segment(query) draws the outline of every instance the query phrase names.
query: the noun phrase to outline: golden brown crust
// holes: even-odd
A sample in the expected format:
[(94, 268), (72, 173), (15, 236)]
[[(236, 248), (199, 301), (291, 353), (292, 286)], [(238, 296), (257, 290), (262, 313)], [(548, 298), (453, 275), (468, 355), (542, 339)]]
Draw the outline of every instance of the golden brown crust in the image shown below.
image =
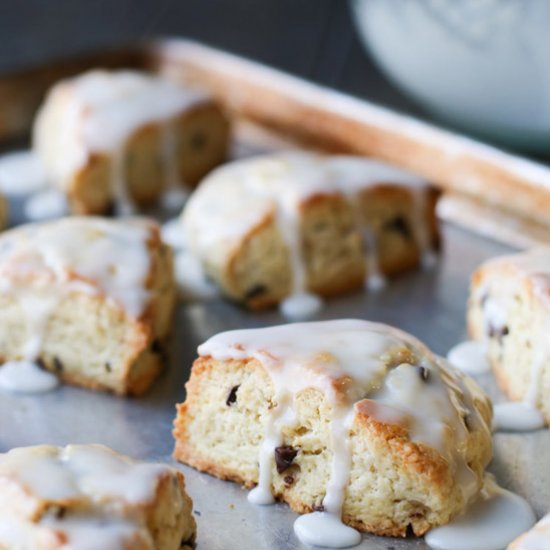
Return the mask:
[[(352, 466), (343, 517), (347, 523), (361, 530), (381, 535), (405, 536), (410, 527), (416, 535), (421, 535), (435, 525), (443, 524), (463, 510), (463, 496), (456, 482), (454, 470), (438, 451), (426, 445), (410, 441), (407, 424), (391, 424), (377, 420), (375, 401), (363, 400), (354, 405), (356, 412), (351, 432)], [(187, 400), (178, 406), (174, 427), (175, 448), (173, 457), (212, 476), (239, 483), (250, 489), (257, 481), (257, 454), (263, 431), (258, 419), (263, 417), (266, 402), (273, 404), (273, 391), (269, 377), (261, 365), (253, 359), (217, 361), (209, 357), (199, 357), (194, 363), (190, 379), (186, 385)], [(294, 401), (299, 421), (297, 426), (283, 430), (283, 444), (300, 449), (291, 469), (282, 475), (274, 471), (272, 491), (276, 498), (288, 503), (293, 510), (300, 513), (311, 511), (320, 505), (326, 486), (330, 457), (326, 448), (329, 444), (323, 439), (325, 415), (329, 415), (325, 399), (319, 391), (312, 388), (300, 393)], [(490, 439), (476, 428), (468, 440), (468, 461), (479, 480), (491, 456)], [(475, 405), (486, 422), (490, 422), (491, 410), (487, 402), (483, 400)], [(228, 390), (236, 388), (237, 401), (227, 404)], [(387, 496), (379, 496), (389, 488), (383, 483), (395, 484)], [(209, 418), (215, 418), (221, 432), (217, 432)], [(290, 482), (282, 478), (290, 473)]]
[[(58, 302), (48, 319), (38, 358), (41, 365), (56, 374), (62, 381), (92, 389), (107, 390), (119, 395), (140, 395), (150, 387), (166, 363), (165, 348), (170, 331), (176, 299), (171, 249), (161, 241), (158, 224), (150, 223), (147, 245), (150, 262), (150, 269), (145, 282), (145, 287), (150, 293), (143, 313), (137, 318), (129, 314), (124, 307), (99, 291), (93, 294), (75, 291), (61, 294)], [(27, 331), (25, 315), (16, 296), (0, 295), (0, 324), (9, 338), (0, 336), (0, 357), (2, 361), (20, 358)], [(38, 292), (34, 286), (35, 272), (26, 280), (17, 282), (24, 287), (28, 287), (30, 293)], [(69, 277), (79, 279), (78, 273), (73, 273)], [(58, 282), (52, 281), (54, 292)]]
[[(230, 128), (228, 119), (220, 107), (210, 100), (206, 99), (174, 117), (172, 122), (176, 135), (176, 164), (181, 183), (195, 186), (208, 172), (226, 159), (228, 149)], [(163, 123), (148, 123), (138, 129), (127, 139), (125, 147), (125, 178), (129, 196), (137, 205), (142, 207), (155, 203), (169, 183), (167, 169), (164, 164), (162, 127)], [(115, 201), (115, 191), (112, 187), (112, 155), (105, 153), (91, 153), (85, 165), (77, 171), (66, 185), (68, 199), (72, 213), (83, 215), (103, 215), (111, 210)]]

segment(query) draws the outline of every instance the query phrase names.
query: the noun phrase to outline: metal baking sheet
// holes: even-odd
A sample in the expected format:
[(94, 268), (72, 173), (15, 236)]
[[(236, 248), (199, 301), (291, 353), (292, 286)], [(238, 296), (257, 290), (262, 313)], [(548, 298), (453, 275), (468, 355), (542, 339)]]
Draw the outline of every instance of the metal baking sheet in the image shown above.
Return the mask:
[[(28, 396), (0, 392), (0, 452), (19, 446), (39, 444), (101, 443), (140, 459), (167, 462), (181, 469), (186, 476), (188, 490), (194, 500), (194, 511), (198, 525), (198, 550), (231, 550), (236, 548), (278, 550), (290, 550), (304, 548), (293, 534), (294, 513), (283, 503), (261, 508), (248, 503), (245, 491), (235, 484), (218, 480), (172, 461), (173, 440), (171, 433), (176, 404), (184, 399), (184, 387), (199, 344), (216, 332), (239, 328), (267, 326), (286, 322), (276, 310), (253, 314), (221, 299), (179, 305), (174, 326), (169, 366), (150, 392), (143, 397), (127, 399), (67, 386), (48, 394)], [(465, 338), (464, 319), (470, 274), (481, 261), (512, 249), (449, 225), (444, 225), (444, 248), (439, 265), (434, 270), (412, 272), (396, 278), (379, 293), (358, 292), (329, 300), (317, 319), (359, 318), (391, 324), (410, 332), (425, 342), (437, 353), (445, 355), (449, 348)], [(528, 498), (540, 517), (550, 509), (550, 431), (543, 430), (527, 434), (499, 433), (494, 436), (495, 456), (490, 467), (502, 485)], [(360, 548), (380, 550), (400, 550), (426, 548), (422, 539), (389, 539), (365, 535)], [(478, 379), (496, 401), (503, 399), (490, 374)], [(265, 144), (246, 143), (235, 148), (238, 156), (262, 150)], [(22, 223), (21, 200), (13, 200), (12, 205), (12, 222)], [(25, 114), (18, 128), (29, 121), (29, 109), (21, 109)], [(18, 136), (12, 127), (9, 135)], [(9, 95), (15, 101), (18, 95)]]
[[(198, 344), (219, 331), (239, 328), (266, 326), (286, 322), (276, 311), (251, 314), (223, 300), (186, 304), (179, 306), (174, 330), (169, 367), (148, 394), (141, 398), (127, 399), (66, 386), (52, 393), (34, 396), (16, 396), (1, 392), (0, 397), (0, 450), (5, 451), (13, 447), (38, 444), (103, 443), (119, 451), (138, 458), (172, 463), (185, 473), (198, 525), (198, 548), (206, 550), (228, 550), (237, 548), (288, 550), (303, 548), (293, 533), (294, 514), (284, 503), (261, 508), (248, 503), (245, 491), (235, 484), (221, 481), (173, 462), (171, 458), (173, 443), (171, 432), (175, 404), (184, 400), (184, 388)], [(376, 294), (356, 293), (330, 300), (319, 319), (359, 318), (388, 323), (406, 330), (423, 340), (435, 351), (442, 354), (464, 337), (464, 316), (469, 274), (484, 259), (510, 250), (456, 228), (448, 226), (444, 228), (445, 248), (439, 266), (432, 271), (411, 273), (394, 279), (384, 290)], [(550, 434), (547, 430), (524, 434), (501, 433), (495, 434), (495, 457), (490, 468), (502, 485), (527, 497), (539, 516), (548, 511), (550, 500)], [(360, 548), (395, 550), (426, 547), (422, 540), (378, 538), (366, 535)], [(502, 398), (489, 374), (479, 380), (497, 400)]]

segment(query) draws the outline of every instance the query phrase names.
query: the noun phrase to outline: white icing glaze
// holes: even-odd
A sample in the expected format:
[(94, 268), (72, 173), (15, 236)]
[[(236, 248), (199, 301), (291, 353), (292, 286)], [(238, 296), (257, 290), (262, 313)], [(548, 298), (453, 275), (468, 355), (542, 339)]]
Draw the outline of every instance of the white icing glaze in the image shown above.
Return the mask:
[(171, 212), (180, 212), (189, 196), (191, 190), (184, 188), (181, 184), (177, 186), (171, 186), (165, 190), (160, 199), (160, 204), (162, 208)]
[(45, 169), (40, 159), (33, 151), (24, 150), (7, 154), (0, 156), (0, 190), (6, 194), (11, 195), (23, 195), (32, 193), (41, 189), (46, 186), (47, 180)]
[(63, 546), (63, 550), (123, 550), (134, 545), (137, 537), (139, 541), (146, 537), (143, 529), (133, 521), (105, 516), (97, 517), (86, 515), (78, 516), (70, 516), (60, 520), (49, 518), (42, 520), (41, 524), (63, 534), (67, 541)]
[(161, 229), (161, 235), (164, 242), (172, 247), (174, 251), (174, 275), (176, 283), (178, 287), (180, 297), (185, 301), (209, 300), (218, 296), (218, 290), (211, 280), (207, 277), (202, 264), (197, 257), (186, 249), (186, 240), (183, 226), (179, 218), (175, 218), (165, 223)]
[(3, 364), (0, 368), (0, 388), (13, 392), (20, 393), (41, 393), (50, 391), (56, 388), (59, 384), (57, 377), (51, 373), (40, 368), (34, 362), (22, 360), (23, 361), (9, 361)]
[(101, 70), (94, 70), (73, 78), (61, 81), (51, 89), (43, 106), (37, 116), (33, 132), (33, 146), (44, 164), (49, 182), (66, 190), (76, 171), (85, 166), (94, 153), (107, 153), (112, 155), (111, 183), (118, 210), (126, 216), (134, 211), (132, 199), (128, 194), (125, 180), (124, 149), (127, 140), (139, 129), (151, 123), (161, 123), (163, 132), (161, 156), (169, 181), (178, 180), (174, 157), (175, 151), (172, 118), (206, 99), (204, 95), (184, 89), (172, 82), (144, 73), (129, 71), (110, 72)]
[(550, 513), (541, 519), (532, 529), (517, 541), (515, 541), (514, 550), (547, 550), (550, 546)]
[(65, 194), (61, 191), (57, 189), (47, 189), (31, 195), (27, 199), (24, 205), (24, 215), (31, 221), (39, 221), (58, 218), (65, 216), (69, 211), (67, 200)]
[[(135, 218), (124, 222), (91, 217), (72, 217), (48, 223), (29, 224), (4, 233), (0, 237), (0, 274), (3, 279), (0, 291), (5, 292), (16, 290), (19, 281), (25, 282), (26, 278), (36, 275), (36, 287), (40, 288), (46, 279), (55, 281), (61, 290), (65, 284), (69, 290), (76, 289), (103, 293), (106, 298), (120, 304), (130, 315), (139, 316), (143, 311), (150, 295), (145, 287), (150, 268), (150, 259), (147, 242), (152, 236), (153, 224), (143, 219)], [(36, 300), (31, 306), (34, 312), (39, 305)], [(55, 289), (48, 287), (46, 294), (50, 294)], [(43, 295), (38, 299), (42, 303)]]
[(217, 287), (208, 278), (201, 263), (196, 256), (183, 249), (176, 252), (174, 259), (174, 273), (176, 282), (180, 296), (183, 300), (187, 301), (206, 300), (214, 298), (219, 295)]
[(151, 464), (136, 462), (101, 445), (69, 445), (63, 448), (46, 446), (16, 448), (0, 456), (0, 476), (12, 480), (28, 490), (31, 495), (48, 500), (57, 501), (72, 498), (85, 497), (97, 502), (118, 501), (130, 504), (149, 503), (154, 499), (157, 486), (161, 477), (169, 472), (169, 467), (159, 464)]
[(185, 246), (185, 239), (184, 230), (182, 226), (181, 222), (179, 218), (174, 218), (162, 224), (161, 231), (161, 236), (163, 241), (167, 244), (175, 249), (183, 249)]
[(520, 534), (531, 527), (536, 521), (534, 513), (530, 505), (521, 497), (498, 486), (490, 476), (486, 475), (484, 488), (481, 492), (477, 501), (472, 504), (465, 513), (444, 526), (433, 529), (425, 536), (426, 543), (432, 548), (439, 550), (502, 550)]
[(306, 292), (298, 292), (292, 294), (280, 303), (279, 308), (283, 316), (291, 320), (303, 320), (312, 318), (318, 313), (319, 313), (323, 306), (323, 301), (318, 295)]
[[(470, 391), (459, 375), (441, 368), (441, 361), (413, 337), (384, 325), (355, 320), (334, 321), (296, 324), (260, 329), (234, 331), (218, 334), (199, 347), (199, 354), (221, 360), (253, 357), (261, 363), (270, 375), (273, 385), (276, 405), (269, 410), (265, 431), (259, 454), (259, 482), (248, 498), (255, 503), (266, 504), (274, 501), (271, 495), (273, 454), (276, 447), (282, 444), (282, 428), (296, 422), (293, 407), (295, 395), (307, 388), (316, 388), (323, 392), (331, 406), (330, 428), (332, 455), (331, 474), (323, 502), (325, 514), (321, 516), (313, 515), (300, 520), (296, 527), (297, 533), (307, 541), (320, 518), (330, 516), (329, 523), (342, 526), (340, 520), (350, 469), (349, 431), (355, 415), (355, 403), (367, 398), (383, 405), (377, 413), (382, 421), (393, 423), (407, 419), (410, 439), (436, 448), (454, 468), (466, 502), (477, 493), (479, 482), (466, 464), (463, 442), (468, 435), (462, 416), (465, 411), (471, 412), (475, 424), (489, 430), (472, 405)], [(418, 367), (404, 363), (390, 370), (385, 360), (390, 349), (408, 348), (418, 359), (418, 364), (426, 368), (429, 384), (423, 380)], [(351, 535), (349, 529), (339, 528), (345, 540), (360, 541), (358, 534)], [(317, 539), (316, 544), (335, 545), (332, 538)], [(445, 436), (450, 427), (456, 439), (451, 443)], [(343, 379), (351, 379), (344, 385), (337, 383)], [(336, 532), (333, 528), (323, 533)]]
[(490, 365), (486, 356), (486, 348), (484, 343), (469, 340), (462, 342), (451, 348), (447, 354), (447, 360), (456, 368), (466, 373), (476, 375), (486, 373), (490, 371)]
[(344, 524), (334, 515), (326, 512), (315, 512), (303, 515), (296, 520), (294, 524), (294, 531), (299, 540), (304, 544), (326, 547), (337, 548), (344, 548), (358, 545), (361, 541), (361, 534), (354, 529)]
[(117, 304), (131, 316), (138, 317), (142, 314), (149, 300), (149, 292), (146, 287), (146, 281), (150, 271), (150, 257), (147, 244), (152, 235), (153, 224), (142, 219), (134, 219), (124, 222), (91, 217), (81, 218), (74, 217), (47, 223), (26, 225), (4, 233), (0, 237), (0, 294), (16, 297), (24, 315), (25, 325), (25, 338), (22, 351), (23, 361), (12, 361), (0, 369), (0, 384), (15, 391), (47, 391), (55, 385), (56, 378), (33, 364), (39, 357), (50, 317), (63, 298), (72, 292), (82, 292), (90, 294), (103, 294), (107, 300)]
[(525, 401), (517, 402), (505, 402), (494, 405), (493, 410), (494, 415), (493, 420), (493, 430), (498, 431), (502, 430), (509, 431), (520, 431), (520, 432), (537, 430), (545, 427), (545, 421), (543, 415), (537, 408)]
[(408, 173), (374, 160), (349, 156), (324, 156), (305, 152), (293, 151), (234, 162), (216, 170), (204, 180), (190, 199), (182, 215), (190, 248), (201, 260), (217, 262), (231, 254), (246, 235), (261, 224), (273, 217), (288, 249), (293, 281), (292, 295), (308, 291), (300, 234), (300, 209), (307, 200), (319, 195), (344, 195), (357, 213), (356, 218), (357, 228), (363, 236), (369, 273), (375, 280), (379, 278), (376, 240), (360, 217), (356, 206), (359, 192), (380, 184), (391, 184), (407, 188), (414, 197), (413, 232), (423, 257), (428, 255), (430, 245), (424, 215), (426, 206), (427, 186), (423, 181)]
[[(99, 548), (107, 550), (121, 550), (137, 540), (150, 541), (142, 519), (131, 507), (146, 506), (154, 501), (159, 483), (165, 476), (172, 475), (170, 469), (165, 465), (138, 463), (101, 445), (70, 445), (64, 448), (45, 446), (14, 449), (0, 456), (0, 478), (6, 483), (14, 484), (33, 497), (62, 505), (68, 500), (84, 505), (73, 510), (68, 508), (62, 519), (47, 513), (37, 519), (37, 526), (53, 530), (65, 536), (68, 542), (62, 547), (72, 550), (90, 550)], [(19, 548), (22, 541), (27, 541), (25, 548), (33, 548), (32, 541), (28, 541), (30, 524), (16, 512), (12, 518), (0, 523), (0, 540), (12, 543), (14, 548)]]

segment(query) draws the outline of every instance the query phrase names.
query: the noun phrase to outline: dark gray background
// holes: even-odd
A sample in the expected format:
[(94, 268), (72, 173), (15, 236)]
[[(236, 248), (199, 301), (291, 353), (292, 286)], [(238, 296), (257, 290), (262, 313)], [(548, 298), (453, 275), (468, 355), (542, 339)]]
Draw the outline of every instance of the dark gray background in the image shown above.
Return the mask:
[(393, 107), (399, 110), (421, 114), (420, 110), (387, 82), (364, 53), (352, 22), (349, 5), (345, 0), (0, 0), (0, 73), (34, 66), (52, 59), (58, 59), (162, 36), (180, 36), (193, 38), (270, 64), (290, 72)]

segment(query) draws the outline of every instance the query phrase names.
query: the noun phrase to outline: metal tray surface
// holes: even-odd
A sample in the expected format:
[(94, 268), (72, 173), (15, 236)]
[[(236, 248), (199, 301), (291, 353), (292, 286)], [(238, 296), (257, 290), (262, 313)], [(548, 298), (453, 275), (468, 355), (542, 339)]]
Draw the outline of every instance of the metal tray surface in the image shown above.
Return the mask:
[[(199, 344), (216, 332), (237, 328), (266, 326), (286, 322), (277, 311), (250, 313), (221, 299), (209, 302), (184, 304), (178, 308), (172, 343), (170, 365), (149, 393), (141, 398), (126, 399), (67, 386), (48, 394), (32, 396), (17, 396), (7, 393), (0, 393), (0, 451), (6, 451), (13, 447), (38, 444), (101, 443), (137, 458), (171, 463), (185, 473), (198, 525), (198, 549), (203, 550), (248, 549), (291, 550), (303, 547), (293, 533), (294, 513), (284, 504), (260, 507), (247, 503), (246, 492), (235, 484), (221, 481), (174, 462), (171, 458), (173, 443), (171, 432), (176, 404), (184, 399), (184, 385)], [(469, 276), (473, 269), (486, 258), (509, 251), (509, 249), (450, 226), (444, 226), (445, 248), (439, 265), (431, 271), (410, 273), (393, 280), (385, 289), (377, 293), (356, 293), (329, 300), (319, 319), (360, 318), (392, 324), (410, 332), (424, 341), (437, 353), (444, 355), (451, 346), (464, 338), (464, 318)], [(495, 434), (495, 457), (490, 468), (502, 485), (528, 497), (539, 516), (548, 511), (550, 500), (550, 434), (548, 429), (526, 434), (501, 433)], [(366, 535), (359, 548), (394, 550), (426, 548), (422, 539), (399, 539), (379, 538)], [(497, 400), (502, 398), (489, 374), (480, 378), (480, 382)]]

